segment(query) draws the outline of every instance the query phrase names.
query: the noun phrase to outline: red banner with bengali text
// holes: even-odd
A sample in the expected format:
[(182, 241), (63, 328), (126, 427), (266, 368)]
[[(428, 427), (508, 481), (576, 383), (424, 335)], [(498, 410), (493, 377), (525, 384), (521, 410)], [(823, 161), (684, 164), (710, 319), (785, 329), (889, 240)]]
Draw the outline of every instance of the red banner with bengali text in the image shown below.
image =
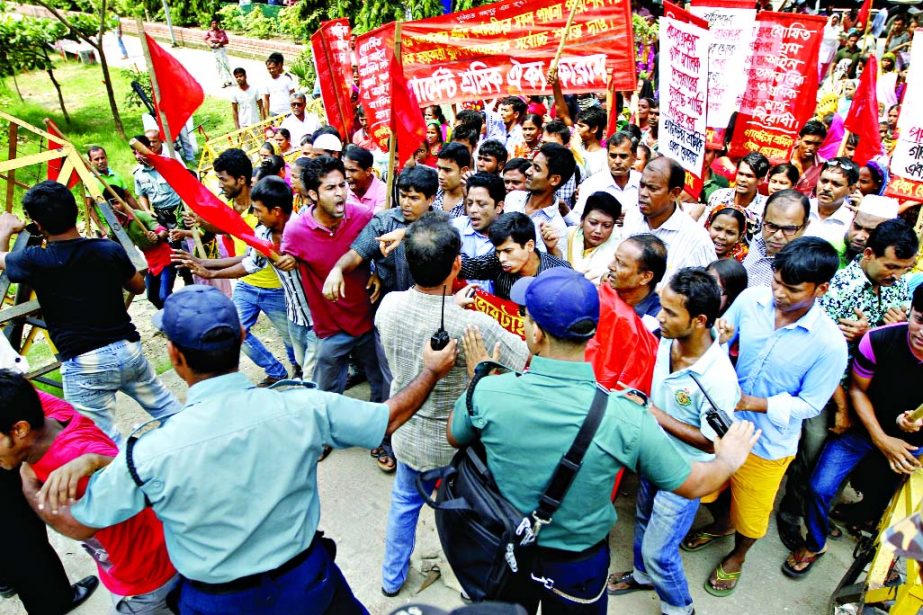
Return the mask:
[(321, 23), (320, 29), (311, 36), (311, 45), (323, 102), (328, 121), (347, 141), (353, 125), (354, 117), (353, 105), (351, 101), (353, 78), (350, 44), (350, 26), (347, 17)]
[(481, 7), (403, 24), (402, 55), (405, 76), (420, 105), (480, 100), (509, 95), (539, 95), (552, 93), (546, 76), (563, 35), (570, 10), (575, 1), (578, 5), (559, 64), (558, 75), (563, 91), (573, 93), (601, 91), (612, 85), (617, 91), (634, 91), (636, 83), (630, 1), (625, 0), (502, 0)]
[(515, 303), (479, 289), (475, 289), (473, 309), (486, 314), (497, 321), (504, 329), (525, 339), (523, 317), (519, 315), (519, 306)]
[(817, 61), (826, 18), (822, 16), (764, 11), (757, 14), (757, 26), (746, 90), (735, 126), (728, 156), (738, 159), (751, 151), (758, 151), (765, 155), (773, 164), (788, 160), (791, 149), (801, 128), (814, 113), (818, 82)]

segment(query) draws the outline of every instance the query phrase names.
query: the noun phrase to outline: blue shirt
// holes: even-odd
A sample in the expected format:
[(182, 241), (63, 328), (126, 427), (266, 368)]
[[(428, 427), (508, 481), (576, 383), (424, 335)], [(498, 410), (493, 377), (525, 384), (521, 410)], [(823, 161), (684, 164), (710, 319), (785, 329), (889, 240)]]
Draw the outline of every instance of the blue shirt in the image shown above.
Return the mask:
[(129, 474), (123, 449), (111, 464), (91, 478), (84, 497), (70, 508), (75, 520), (94, 529), (122, 522), (144, 509), (146, 494), (163, 525), (167, 548), (173, 564), (184, 577), (208, 583), (221, 583), (274, 569), (306, 549), (313, 539), (321, 515), (315, 467), (323, 445), (375, 447), (382, 440), (390, 414), (386, 405), (363, 402), (330, 393), (304, 389), (279, 392), (255, 387), (243, 374), (234, 373), (203, 380), (190, 388), (184, 410), (138, 440), (132, 455), (144, 488), (138, 488)]
[[(461, 237), (461, 253), (469, 258), (474, 258), (495, 252), (495, 248), (486, 233), (482, 234), (474, 229), (469, 218), (466, 216), (451, 219), (450, 222), (459, 232)], [(489, 280), (466, 280), (470, 283), (478, 283), (483, 291), (493, 294), (493, 283)]]
[(752, 421), (763, 432), (753, 449), (753, 453), (767, 460), (775, 460), (796, 454), (802, 421), (818, 415), (830, 399), (847, 364), (847, 348), (843, 335), (817, 302), (797, 321), (779, 329), (775, 329), (775, 308), (771, 287), (751, 287), (742, 292), (723, 317), (735, 327), (734, 339), (739, 339), (739, 357), (736, 368), (742, 394), (769, 399), (767, 413), (737, 412), (736, 419)]

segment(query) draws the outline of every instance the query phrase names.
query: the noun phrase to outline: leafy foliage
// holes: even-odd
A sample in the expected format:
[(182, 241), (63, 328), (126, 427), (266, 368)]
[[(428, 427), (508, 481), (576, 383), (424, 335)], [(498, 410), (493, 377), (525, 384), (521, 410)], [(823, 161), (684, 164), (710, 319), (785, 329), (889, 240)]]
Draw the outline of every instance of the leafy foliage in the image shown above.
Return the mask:
[[(9, 76), (21, 72), (35, 70), (47, 71), (52, 69), (52, 62), (47, 52), (53, 44), (65, 36), (67, 29), (58, 21), (44, 18), (24, 17), (20, 19), (5, 10), (0, 15), (0, 76)], [(0, 4), (0, 10), (5, 8)]]
[[(138, 82), (146, 93), (149, 100), (153, 100), (152, 87), (148, 72), (134, 65), (132, 65), (127, 68), (120, 69), (120, 72), (125, 82), (130, 84), (133, 81)], [(130, 87), (125, 87), (124, 94), (123, 103), (126, 107), (143, 109), (146, 113), (147, 109), (139, 95)]]

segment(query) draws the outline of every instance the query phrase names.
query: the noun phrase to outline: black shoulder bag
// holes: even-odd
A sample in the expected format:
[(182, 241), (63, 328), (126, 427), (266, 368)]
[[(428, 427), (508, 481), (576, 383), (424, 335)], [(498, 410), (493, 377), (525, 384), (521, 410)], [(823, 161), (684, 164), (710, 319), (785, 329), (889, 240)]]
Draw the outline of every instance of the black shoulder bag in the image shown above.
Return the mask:
[[(601, 422), (608, 400), (608, 393), (598, 385), (592, 405), (574, 441), (555, 469), (536, 510), (526, 514), (514, 508), (501, 494), (486, 464), (486, 453), (482, 443), (478, 440), (456, 454), (449, 466), (424, 473), (417, 477), (417, 489), (428, 505), (435, 509), (435, 520), (442, 548), (448, 561), (467, 595), (475, 601), (501, 598), (515, 575), (521, 570), (528, 572), (534, 555), (537, 537), (542, 527), (552, 522), (553, 515), (561, 504), (582, 464), (583, 458)], [(493, 369), (506, 367), (491, 361), (483, 361), (477, 365), (466, 395), (467, 412), (471, 415), (473, 394), (477, 383)], [(422, 482), (442, 479), (434, 502), (424, 488)]]

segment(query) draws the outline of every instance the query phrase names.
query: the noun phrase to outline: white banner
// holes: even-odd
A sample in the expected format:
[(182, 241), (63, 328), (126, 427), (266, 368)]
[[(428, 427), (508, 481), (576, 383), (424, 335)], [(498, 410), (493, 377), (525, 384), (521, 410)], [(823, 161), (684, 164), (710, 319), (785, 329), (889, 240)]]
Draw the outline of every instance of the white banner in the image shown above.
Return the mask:
[(907, 78), (907, 89), (904, 97), (898, 122), (898, 138), (893, 150), (890, 166), (891, 175), (918, 182), (923, 181), (923, 115), (914, 111), (923, 108), (923, 30), (917, 29), (914, 33), (910, 52), (911, 62)]

